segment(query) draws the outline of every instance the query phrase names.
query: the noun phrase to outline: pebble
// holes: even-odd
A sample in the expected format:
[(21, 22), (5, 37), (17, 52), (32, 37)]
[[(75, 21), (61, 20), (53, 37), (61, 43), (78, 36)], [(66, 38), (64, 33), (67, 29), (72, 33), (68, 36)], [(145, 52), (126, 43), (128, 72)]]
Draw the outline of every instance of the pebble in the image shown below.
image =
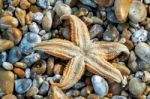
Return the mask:
[(109, 25), (103, 35), (103, 39), (107, 41), (114, 41), (118, 39), (119, 35), (119, 33), (117, 29), (116, 28), (116, 27)]
[(148, 44), (141, 42), (139, 43), (135, 46), (135, 52), (138, 57), (148, 63), (150, 63), (149, 59), (150, 61), (150, 46)]
[(16, 75), (21, 78), (24, 78), (26, 76), (24, 70), (19, 68), (14, 68), (14, 70), (13, 70)]
[(25, 71), (26, 78), (30, 78), (31, 76), (31, 72), (30, 68), (27, 68)]
[(68, 40), (70, 39), (70, 31), (69, 27), (64, 27), (66, 28), (60, 28), (60, 33), (62, 33), (63, 37)]
[(47, 9), (49, 5), (50, 5), (49, 0), (37, 0), (36, 4), (40, 7), (44, 9)]
[(16, 16), (22, 26), (26, 25), (25, 24), (25, 21), (26, 11), (19, 8), (16, 8), (15, 13)]
[(122, 85), (118, 83), (115, 82), (110, 84), (110, 89), (109, 90), (112, 94), (113, 95), (119, 95), (121, 93), (122, 89)]
[(104, 80), (101, 76), (95, 75), (94, 76), (93, 75), (91, 79), (92, 83), (95, 93), (101, 97), (103, 97), (108, 94), (109, 87), (108, 84), (105, 79)]
[(145, 90), (146, 88), (146, 84), (141, 81), (140, 79), (136, 78), (132, 78), (129, 82), (129, 91), (135, 96), (141, 96)]
[(132, 2), (129, 12), (129, 19), (135, 23), (137, 23), (143, 21), (147, 16), (147, 12), (146, 8), (142, 2), (138, 1), (132, 1)]
[(18, 20), (14, 17), (10, 16), (3, 16), (5, 17), (1, 17), (0, 20), (0, 29), (6, 29), (12, 27), (17, 27), (19, 23), (18, 24)]
[(3, 64), (2, 65), (4, 69), (8, 70), (12, 70), (13, 69), (13, 65), (11, 63), (7, 62), (3, 62)]
[(40, 24), (42, 23), (43, 15), (43, 13), (39, 12), (37, 12), (33, 14), (33, 21), (34, 21)]
[(118, 20), (121, 21), (125, 22), (127, 20), (128, 14), (132, 0), (115, 0), (114, 6), (115, 14)]
[(150, 80), (150, 73), (148, 71), (144, 71), (144, 74), (142, 78), (142, 81), (147, 82), (149, 82)]
[(63, 65), (59, 64), (55, 64), (54, 68), (53, 69), (54, 74), (62, 74), (63, 72), (63, 68), (64, 70)]
[(89, 94), (87, 98), (88, 99), (99, 99), (99, 96), (98, 96), (94, 94)]
[(49, 84), (48, 81), (44, 81), (41, 85), (40, 90), (39, 88), (39, 93), (40, 95), (44, 95), (48, 93), (49, 88)]
[(29, 8), (31, 5), (29, 1), (27, 0), (20, 0), (20, 7), (25, 10)]
[(31, 11), (27, 13), (25, 19), (27, 25), (30, 25), (32, 23), (33, 17), (33, 13)]
[(150, 0), (144, 0), (145, 5), (146, 4), (150, 4)]
[(12, 48), (13, 46), (14, 48), (14, 43), (12, 41), (3, 39), (0, 39), (0, 51), (4, 51)]
[(29, 26), (29, 28), (30, 32), (37, 33), (38, 34), (40, 30), (38, 26), (35, 22), (32, 22)]
[(111, 6), (114, 2), (114, 0), (96, 0), (96, 1), (98, 5), (103, 7), (107, 7)]
[(43, 82), (44, 80), (41, 75), (36, 75), (36, 76), (33, 81), (33, 86), (35, 86), (39, 88)]
[(46, 72), (48, 75), (52, 75), (54, 66), (54, 58), (53, 57), (49, 57), (47, 61), (47, 67)]
[(103, 34), (104, 30), (102, 26), (103, 25), (96, 24), (94, 25), (90, 28), (90, 30), (91, 38), (95, 38), (97, 36), (102, 37), (102, 32)]
[(139, 29), (141, 30), (137, 30), (137, 31), (133, 33), (132, 37), (131, 37), (133, 42), (138, 43), (136, 42), (141, 42), (142, 41), (143, 42), (147, 41), (148, 37), (147, 39), (148, 35), (148, 31), (147, 31), (143, 29)]
[(0, 68), (0, 80), (1, 84), (0, 82), (0, 88), (4, 94), (12, 94), (13, 93), (14, 85), (14, 76), (13, 72), (4, 70), (5, 69)]
[(15, 95), (9, 94), (4, 96), (3, 95), (2, 99), (17, 99), (17, 97)]
[(59, 74), (55, 74), (52, 79), (53, 79), (54, 82), (56, 82), (60, 80), (62, 76)]
[(32, 87), (26, 92), (26, 96), (29, 97), (33, 96), (37, 94), (38, 94), (39, 90), (37, 87), (34, 86)]
[(47, 33), (46, 32), (45, 30), (41, 30), (38, 34), (41, 36), (42, 36)]
[(32, 80), (30, 79), (19, 79), (15, 80), (15, 90), (18, 94), (22, 94), (26, 92), (31, 88), (32, 84)]
[(22, 56), (21, 49), (20, 51), (19, 47), (15, 47), (11, 49), (8, 54), (8, 60), (7, 58), (8, 62), (9, 62), (13, 64), (20, 60)]
[(33, 13), (42, 12), (42, 8), (41, 8), (36, 5), (30, 5), (32, 6), (28, 9)]
[(16, 62), (15, 65), (15, 67), (22, 68), (20, 69), (25, 69), (27, 66), (28, 65), (22, 62)]
[(79, 0), (82, 4), (95, 8), (97, 7), (96, 3), (92, 0)]
[(42, 26), (45, 31), (49, 31), (51, 29), (52, 25), (52, 22), (53, 18), (52, 20), (52, 15), (50, 11), (47, 11), (42, 20)]
[(11, 3), (11, 5), (15, 7), (19, 5), (20, 1), (21, 0), (13, 0)]
[(114, 96), (110, 99), (126, 99), (128, 98), (124, 96), (120, 96), (116, 95), (117, 96)]
[(85, 83), (80, 81), (76, 83), (73, 87), (75, 89), (80, 89), (84, 87), (85, 87)]
[(43, 96), (39, 95), (34, 95), (33, 98), (36, 99), (44, 99)]
[(75, 6), (76, 6), (78, 0), (65, 0), (64, 3), (72, 7)]
[(44, 34), (41, 38), (43, 40), (41, 41), (48, 40), (52, 37), (52, 33), (48, 33)]
[(5, 52), (0, 52), (0, 65), (2, 65), (2, 63), (6, 61), (7, 57), (7, 53)]
[(66, 14), (71, 14), (72, 12), (71, 8), (67, 5), (63, 3), (58, 3), (60, 4), (55, 5), (54, 10), (59, 17), (60, 17)]
[(138, 69), (143, 71), (146, 70), (150, 71), (150, 64), (147, 62), (143, 60), (139, 59), (137, 61)]
[(26, 63), (29, 67), (40, 59), (40, 55), (37, 53), (33, 53), (35, 54), (31, 54), (29, 55), (24, 57), (22, 61), (22, 62)]
[(22, 53), (27, 54), (31, 54), (29, 53), (33, 52), (33, 49), (32, 49), (34, 45), (41, 42), (41, 38), (38, 34), (32, 33), (26, 33), (23, 38), (19, 46), (20, 49)]

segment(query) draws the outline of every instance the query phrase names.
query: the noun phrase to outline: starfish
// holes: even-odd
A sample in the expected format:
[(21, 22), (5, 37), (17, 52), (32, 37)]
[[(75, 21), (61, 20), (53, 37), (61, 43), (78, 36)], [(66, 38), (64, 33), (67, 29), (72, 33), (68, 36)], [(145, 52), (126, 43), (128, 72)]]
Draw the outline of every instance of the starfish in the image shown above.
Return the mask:
[[(45, 41), (43, 41), (35, 46), (35, 50), (38, 50), (43, 51), (49, 54), (54, 56), (65, 60), (69, 60), (64, 70), (63, 75), (59, 83), (52, 83), (55, 85), (59, 87), (64, 90), (68, 89), (78, 82), (84, 73), (85, 70), (87, 70), (91, 72), (91, 73), (98, 74), (108, 79), (110, 79), (119, 83), (122, 81), (123, 77), (120, 71), (114, 67), (106, 60), (111, 60), (117, 57), (117, 56), (121, 56), (121, 60), (125, 60), (129, 57), (129, 52), (128, 48), (124, 45), (116, 42), (103, 42), (105, 41), (94, 42), (90, 39), (90, 35), (88, 29), (86, 25), (81, 19), (74, 15), (65, 15), (60, 18), (60, 19), (69, 20), (69, 22), (71, 26), (71, 41), (61, 39), (57, 39), (55, 38), (51, 40)], [(119, 54), (123, 53), (122, 54), (122, 55)]]

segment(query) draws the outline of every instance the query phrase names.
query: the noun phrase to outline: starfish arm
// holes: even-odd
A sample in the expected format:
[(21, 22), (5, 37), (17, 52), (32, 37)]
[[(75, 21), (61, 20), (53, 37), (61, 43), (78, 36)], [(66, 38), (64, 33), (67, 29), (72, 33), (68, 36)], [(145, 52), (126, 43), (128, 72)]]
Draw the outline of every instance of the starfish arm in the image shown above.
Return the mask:
[(80, 19), (76, 16), (74, 15), (65, 15), (61, 17), (61, 21), (62, 19), (69, 20), (71, 27), (71, 41), (78, 45), (80, 48), (86, 48), (90, 42), (90, 35), (87, 27), (85, 23)]
[(64, 90), (67, 89), (68, 89), (74, 85), (76, 83), (77, 83), (82, 76), (84, 72), (85, 68), (84, 58), (80, 56), (77, 56), (71, 60), (67, 65), (63, 73), (62, 80), (61, 78), (60, 83), (52, 83), (52, 85), (55, 85), (59, 87)]
[(54, 40), (44, 41), (42, 42), (37, 44), (34, 48), (35, 50), (39, 50), (47, 53), (54, 56), (58, 57), (62, 59), (68, 60), (75, 56), (80, 54), (80, 48), (76, 46), (71, 42), (66, 40), (56, 39), (52, 39)]
[(92, 53), (99, 56), (105, 58), (103, 59), (110, 60), (116, 58), (118, 56), (120, 56), (120, 59), (125, 60), (129, 57), (129, 52), (128, 48), (124, 45), (119, 43), (113, 42), (94, 42), (92, 46), (92, 49), (89, 51)]
[(53, 86), (52, 84), (51, 89), (49, 93), (51, 94), (49, 95), (50, 97), (48, 98), (53, 99), (69, 99), (67, 95), (65, 95), (63, 91), (59, 88), (57, 86)]
[(117, 82), (120, 83), (121, 83), (122, 79), (123, 79), (122, 75), (119, 70), (118, 70), (114, 67), (108, 62), (103, 58), (95, 55), (90, 54), (90, 55), (87, 56), (85, 60), (86, 68), (86, 69), (95, 74), (98, 74), (106, 78), (107, 80), (107, 78)]

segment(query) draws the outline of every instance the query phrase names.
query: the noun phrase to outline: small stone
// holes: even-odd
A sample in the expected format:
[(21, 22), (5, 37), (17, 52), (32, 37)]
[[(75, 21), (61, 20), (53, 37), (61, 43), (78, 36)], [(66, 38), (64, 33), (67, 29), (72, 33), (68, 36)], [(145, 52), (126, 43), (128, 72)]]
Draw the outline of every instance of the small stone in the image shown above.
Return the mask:
[(144, 0), (145, 5), (146, 4), (150, 4), (150, 0)]
[(36, 75), (33, 81), (33, 86), (35, 86), (39, 88), (44, 81), (44, 80), (41, 75)]
[(59, 17), (60, 17), (66, 14), (71, 14), (72, 11), (70, 7), (67, 5), (63, 3), (58, 3), (60, 4), (55, 5), (54, 10)]
[(49, 0), (37, 0), (36, 4), (40, 7), (44, 9), (47, 9), (49, 5), (50, 5)]
[(38, 26), (35, 22), (32, 22), (29, 26), (29, 28), (30, 32), (37, 33), (38, 34), (40, 30)]
[(49, 57), (47, 61), (47, 73), (48, 75), (52, 75), (54, 66), (54, 58), (53, 57)]
[(138, 57), (148, 63), (150, 63), (149, 59), (150, 61), (150, 46), (148, 44), (141, 42), (137, 44), (135, 48), (135, 52)]
[(33, 13), (31, 11), (27, 13), (25, 18), (26, 24), (30, 25), (32, 22), (33, 17)]
[(78, 90), (73, 90), (72, 95), (74, 97), (76, 97), (80, 95), (80, 91)]
[(4, 96), (3, 95), (2, 99), (17, 99), (17, 97), (15, 95), (9, 94)]
[(43, 95), (47, 94), (49, 89), (49, 85), (48, 81), (44, 81), (41, 86), (39, 90), (39, 94), (42, 95)]
[(33, 52), (33, 49), (32, 49), (34, 45), (41, 42), (41, 38), (38, 34), (32, 33), (26, 33), (23, 38), (19, 46), (20, 49), (22, 53), (27, 54), (31, 54), (29, 53)]
[(54, 82), (56, 82), (60, 80), (61, 79), (61, 75), (57, 74), (55, 74), (52, 79), (53, 79)]
[(128, 98), (124, 96), (120, 96), (116, 95), (117, 96), (113, 96), (112, 99), (126, 99)]
[(12, 94), (13, 93), (14, 85), (14, 76), (13, 72), (4, 70), (5, 69), (0, 68), (0, 88), (4, 94)]
[(12, 41), (3, 39), (0, 39), (0, 51), (4, 51), (12, 48), (13, 46), (14, 48), (14, 43)]
[(41, 30), (38, 34), (41, 36), (42, 36), (47, 33), (46, 32), (45, 30)]
[(70, 31), (69, 27), (64, 27), (66, 28), (60, 28), (60, 33), (62, 33), (63, 37), (68, 40), (70, 39)]
[(150, 80), (150, 73), (148, 71), (144, 71), (144, 77), (143, 75), (142, 79), (144, 82), (149, 82)]
[(117, 29), (116, 28), (116, 27), (109, 25), (103, 35), (103, 39), (107, 41), (114, 41), (118, 39), (119, 35), (119, 33)]
[(31, 74), (31, 72), (30, 68), (27, 68), (25, 71), (26, 78), (30, 78)]
[(27, 64), (29, 66), (30, 66), (36, 62), (40, 59), (40, 55), (37, 53), (33, 53), (35, 54), (31, 54), (25, 57), (23, 57), (25, 58), (21, 61)]
[(39, 95), (34, 95), (33, 98), (36, 99), (43, 99), (43, 96)]
[(97, 75), (94, 75), (94, 77), (93, 75), (91, 79), (92, 83), (95, 93), (101, 97), (103, 97), (108, 94), (109, 87), (107, 82), (106, 81), (106, 80), (101, 77)]
[(26, 92), (31, 88), (32, 84), (32, 80), (30, 79), (19, 79), (15, 80), (15, 90), (18, 94), (22, 94)]
[(37, 0), (29, 0), (30, 3), (35, 4)]
[(17, 62), (15, 63), (15, 67), (16, 67), (24, 69), (27, 67), (27, 64), (26, 64), (22, 62)]
[(121, 94), (122, 89), (123, 89), (121, 84), (115, 82), (110, 84), (110, 89), (109, 90), (112, 94), (113, 95), (117, 95)]
[(132, 78), (129, 83), (129, 90), (133, 95), (137, 97), (137, 96), (141, 96), (142, 95), (146, 88), (146, 84), (141, 81), (140, 79), (136, 78)]
[(98, 96), (94, 94), (89, 94), (87, 98), (88, 99), (99, 99), (99, 96)]
[(0, 52), (0, 65), (2, 65), (2, 63), (6, 61), (7, 57), (7, 53), (5, 52)]
[(29, 97), (36, 95), (39, 91), (39, 89), (38, 88), (33, 86), (34, 87), (32, 87), (26, 92), (26, 96)]
[(84, 87), (85, 85), (85, 83), (83, 82), (77, 82), (74, 86), (73, 88), (78, 89), (80, 89)]
[(43, 15), (41, 12), (37, 12), (33, 14), (33, 21), (34, 21), (40, 24), (42, 23)]
[(117, 18), (119, 21), (123, 21), (123, 22), (127, 20), (128, 14), (131, 4), (132, 0), (115, 0), (114, 7), (115, 10), (115, 14)]
[(27, 0), (20, 0), (20, 7), (25, 10), (29, 8), (31, 5), (29, 1)]
[(139, 66), (137, 66), (139, 70), (145, 71), (143, 70), (150, 71), (150, 64), (147, 62), (143, 60), (139, 59), (137, 61), (137, 65)]
[(3, 16), (5, 17), (1, 17), (0, 20), (0, 29), (6, 29), (12, 27), (17, 27), (19, 23), (18, 24), (18, 20), (14, 17), (10, 16)]
[(21, 0), (13, 0), (11, 3), (11, 5), (15, 7), (19, 5), (20, 1)]
[(96, 24), (94, 25), (90, 28), (90, 30), (91, 38), (95, 38), (96, 36), (101, 37), (102, 37), (102, 32), (103, 34), (104, 30), (102, 26), (103, 25)]
[(51, 29), (52, 25), (52, 19), (53, 21), (52, 16), (50, 11), (47, 11), (42, 20), (42, 26), (44, 30), (49, 31)]
[(136, 43), (139, 42), (144, 41), (142, 42), (147, 41), (148, 37), (147, 39), (148, 35), (148, 31), (147, 31), (143, 29), (139, 29), (141, 30), (138, 30), (134, 33), (133, 33), (132, 37), (132, 41)]
[(97, 7), (96, 3), (92, 0), (79, 0), (82, 4), (95, 8)]
[(79, 0), (65, 0), (64, 3), (72, 7), (77, 5), (77, 1)]
[(81, 94), (80, 92), (81, 96), (82, 96), (86, 97), (87, 95), (92, 93), (93, 89), (94, 88), (90, 85), (87, 86), (81, 89)]
[(13, 48), (9, 51), (8, 58), (8, 62), (12, 63), (13, 64), (20, 60), (22, 56), (21, 49), (20, 51), (19, 47), (15, 47)]
[(16, 8), (15, 13), (15, 14), (19, 21), (22, 26), (26, 25), (25, 24), (25, 21), (26, 11), (19, 8)]
[(44, 34), (41, 38), (42, 38), (42, 41), (47, 40), (48, 40), (52, 37), (52, 33), (48, 33)]
[(54, 74), (62, 74), (63, 73), (63, 69), (64, 69), (62, 65), (60, 64), (55, 64), (54, 69), (53, 70)]
[(78, 17), (85, 16), (89, 15), (88, 14), (88, 9), (84, 8), (80, 8), (78, 12), (76, 14)]
[(132, 1), (132, 2), (129, 12), (129, 19), (135, 23), (137, 23), (143, 21), (147, 16), (147, 12), (146, 8), (142, 2), (138, 1)]
[(2, 65), (4, 69), (8, 70), (12, 70), (13, 69), (13, 65), (11, 63), (7, 62), (3, 62), (3, 64)]
[(42, 8), (41, 8), (36, 5), (30, 5), (32, 6), (28, 9), (33, 13), (42, 12)]
[(98, 5), (104, 7), (102, 6), (107, 7), (108, 7), (112, 5), (114, 2), (114, 0), (96, 0), (96, 1)]
[(14, 70), (13, 70), (15, 74), (21, 78), (24, 78), (25, 77), (25, 73), (24, 70), (23, 70), (19, 68), (14, 68)]

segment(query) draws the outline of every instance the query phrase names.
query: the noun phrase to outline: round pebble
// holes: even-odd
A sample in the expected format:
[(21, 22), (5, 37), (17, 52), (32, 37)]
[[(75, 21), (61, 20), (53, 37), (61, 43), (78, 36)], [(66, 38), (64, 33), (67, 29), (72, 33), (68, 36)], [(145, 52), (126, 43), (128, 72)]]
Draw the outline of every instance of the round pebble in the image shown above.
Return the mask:
[(104, 30), (102, 26), (103, 25), (96, 24), (94, 25), (90, 28), (91, 38), (96, 38), (94, 37), (98, 36), (102, 37), (102, 32), (103, 34)]
[(4, 69), (8, 70), (12, 70), (13, 69), (13, 65), (11, 63), (7, 62), (3, 62), (3, 64), (2, 65)]
[(33, 14), (33, 21), (34, 21), (40, 24), (42, 23), (43, 15), (43, 13), (39, 12), (37, 12)]
[(18, 94), (22, 94), (26, 92), (31, 88), (32, 84), (32, 80), (30, 79), (19, 79), (15, 80), (15, 90)]
[(80, 89), (84, 87), (85, 85), (85, 83), (83, 82), (79, 82), (75, 84), (74, 87), (76, 89)]
[(39, 93), (40, 95), (44, 95), (47, 94), (47, 93), (49, 89), (49, 85), (48, 81), (44, 81), (41, 85), (40, 90), (39, 88)]
[(32, 22), (29, 26), (29, 28), (30, 32), (37, 33), (38, 34), (40, 30), (38, 26), (35, 22)]
[(109, 87), (108, 84), (105, 79), (104, 80), (101, 76), (95, 75), (94, 76), (93, 75), (91, 79), (92, 83), (95, 93), (101, 97), (103, 97), (108, 94)]

